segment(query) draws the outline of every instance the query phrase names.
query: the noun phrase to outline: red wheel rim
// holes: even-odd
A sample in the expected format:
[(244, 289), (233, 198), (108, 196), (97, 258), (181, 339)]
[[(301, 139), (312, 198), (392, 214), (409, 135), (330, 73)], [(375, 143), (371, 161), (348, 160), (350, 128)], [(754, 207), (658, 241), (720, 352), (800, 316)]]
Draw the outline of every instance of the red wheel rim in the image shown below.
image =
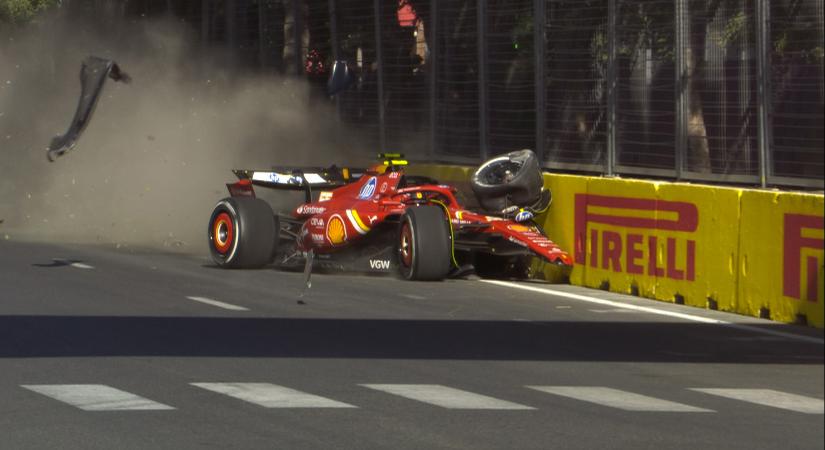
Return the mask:
[(216, 218), (213, 224), (213, 244), (215, 248), (220, 254), (224, 254), (228, 252), (232, 244), (234, 237), (234, 228), (232, 218), (225, 212), (221, 212)]
[(408, 222), (405, 222), (402, 226), (399, 245), (400, 260), (403, 266), (408, 268), (412, 266), (413, 256), (413, 245), (411, 228)]

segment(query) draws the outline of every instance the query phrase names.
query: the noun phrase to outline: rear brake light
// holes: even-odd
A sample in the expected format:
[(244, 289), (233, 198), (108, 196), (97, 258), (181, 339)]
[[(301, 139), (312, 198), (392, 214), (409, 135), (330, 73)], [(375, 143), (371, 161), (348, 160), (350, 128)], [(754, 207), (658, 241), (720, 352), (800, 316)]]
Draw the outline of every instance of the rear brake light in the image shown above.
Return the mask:
[(229, 183), (226, 185), (229, 191), (231, 197), (250, 197), (255, 198), (255, 195), (251, 181), (248, 179), (242, 179), (235, 183)]

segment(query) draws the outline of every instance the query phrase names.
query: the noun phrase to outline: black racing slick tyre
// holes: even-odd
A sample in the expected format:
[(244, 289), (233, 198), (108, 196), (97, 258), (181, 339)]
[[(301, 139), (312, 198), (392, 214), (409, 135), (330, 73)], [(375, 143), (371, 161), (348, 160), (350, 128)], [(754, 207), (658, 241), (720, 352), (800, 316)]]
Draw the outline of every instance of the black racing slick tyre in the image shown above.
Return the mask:
[(209, 224), (208, 232), (210, 253), (214, 262), (219, 266), (225, 268), (259, 268), (271, 262), (274, 256), (274, 249), (277, 242), (278, 232), (277, 221), (269, 204), (260, 199), (244, 197), (233, 197), (220, 200), (212, 212)]
[(489, 211), (500, 211), (509, 205), (527, 206), (537, 201), (541, 195), (543, 184), (543, 179), (538, 158), (532, 150), (526, 149), (509, 153), (486, 161), (476, 170), (471, 178), (471, 188), (482, 207)]
[(443, 280), (449, 273), (451, 268), (452, 248), (450, 229), (444, 209), (439, 206), (428, 205), (408, 208), (401, 220), (398, 241), (398, 254), (400, 275), (407, 280), (432, 281)]

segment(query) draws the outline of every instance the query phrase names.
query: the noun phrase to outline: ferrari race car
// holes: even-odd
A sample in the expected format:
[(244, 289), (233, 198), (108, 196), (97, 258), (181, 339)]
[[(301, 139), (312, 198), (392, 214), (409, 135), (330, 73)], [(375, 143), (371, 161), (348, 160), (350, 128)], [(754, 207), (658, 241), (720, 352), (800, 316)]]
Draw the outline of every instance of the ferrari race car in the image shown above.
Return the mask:
[[(480, 206), (479, 210), (469, 211), (457, 200), (458, 190), (426, 177), (405, 174), (403, 156), (398, 154), (379, 155), (383, 162), (365, 170), (342, 168), (274, 168), (270, 170), (233, 170), (239, 181), (227, 185), (230, 196), (219, 201), (211, 214), (208, 231), (210, 253), (215, 263), (222, 268), (257, 268), (273, 263), (280, 268), (298, 270), (303, 267), (307, 275), (313, 268), (363, 272), (399, 273), (402, 278), (410, 280), (437, 280), (475, 272), (482, 277), (527, 277), (531, 257), (538, 257), (569, 273), (572, 261), (569, 255), (548, 238), (533, 218), (549, 207), (551, 196), (544, 186), (536, 155), (531, 150), (522, 150), (494, 158), (482, 164), (472, 177), (471, 186)], [(256, 197), (255, 188), (303, 191), (305, 201), (290, 211), (275, 213), (269, 203)]]

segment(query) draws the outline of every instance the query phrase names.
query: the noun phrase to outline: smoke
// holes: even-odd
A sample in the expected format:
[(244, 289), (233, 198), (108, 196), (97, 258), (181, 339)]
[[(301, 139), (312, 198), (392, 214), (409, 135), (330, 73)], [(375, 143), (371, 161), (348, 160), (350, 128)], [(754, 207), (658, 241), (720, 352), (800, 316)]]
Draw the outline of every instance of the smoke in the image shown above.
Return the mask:
[[(198, 253), (206, 252), (205, 229), (215, 201), (226, 196), (225, 183), (235, 180), (230, 168), (268, 168), (274, 165), (305, 165), (352, 164), (360, 143), (344, 137), (330, 101), (316, 96), (304, 80), (232, 73), (226, 52), (204, 53), (182, 23), (169, 20), (126, 22), (105, 27), (81, 23), (59, 15), (46, 19), (38, 26), (12, 34), (0, 32), (0, 221), (0, 239), (19, 239), (58, 242), (95, 243), (180, 250)], [(95, 113), (76, 147), (54, 163), (48, 163), (44, 152), (52, 136), (64, 133), (73, 115), (80, 91), (78, 76), (82, 59), (90, 54), (114, 60), (134, 79), (129, 85), (107, 81)]]

